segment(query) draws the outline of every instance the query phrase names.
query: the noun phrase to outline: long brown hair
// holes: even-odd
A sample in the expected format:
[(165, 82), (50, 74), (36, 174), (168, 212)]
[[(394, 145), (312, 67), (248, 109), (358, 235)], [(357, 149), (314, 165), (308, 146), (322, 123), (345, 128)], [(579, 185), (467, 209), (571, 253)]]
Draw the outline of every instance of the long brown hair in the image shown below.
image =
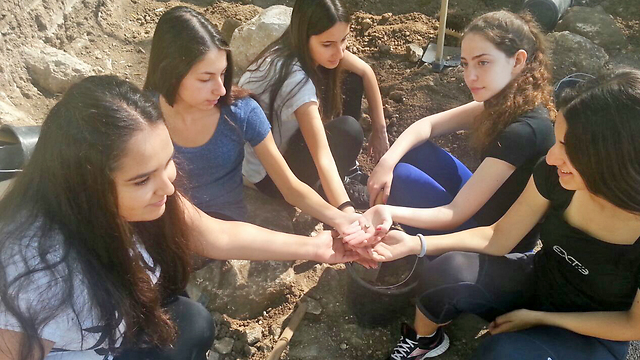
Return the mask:
[(174, 105), (177, 93), (181, 83), (194, 65), (200, 62), (207, 53), (214, 50), (222, 50), (226, 53), (227, 66), (223, 83), (227, 93), (218, 100), (220, 105), (230, 105), (236, 100), (250, 95), (247, 90), (232, 85), (233, 75), (233, 57), (229, 46), (215, 26), (202, 14), (195, 10), (184, 6), (177, 6), (166, 11), (160, 18), (154, 32), (149, 60), (147, 75), (143, 89), (153, 91), (161, 94), (170, 106)]
[[(152, 344), (169, 345), (175, 337), (175, 328), (161, 304), (163, 299), (184, 289), (189, 277), (188, 234), (179, 194), (167, 197), (165, 213), (155, 221), (132, 224), (120, 216), (113, 173), (126, 152), (129, 141), (145, 127), (165, 125), (153, 98), (130, 83), (113, 76), (88, 77), (72, 86), (52, 109), (44, 121), (41, 134), (30, 161), (0, 203), (0, 268), (0, 298), (5, 308), (16, 319), (25, 335), (20, 346), (20, 359), (43, 358), (42, 328), (69, 308), (80, 322), (84, 308), (94, 312), (101, 327), (104, 341), (100, 346), (114, 351), (118, 340), (118, 328), (123, 321), (126, 325), (125, 336), (136, 345)], [(53, 280), (43, 285), (41, 302), (25, 306), (20, 294), (43, 278)], [(142, 243), (156, 265), (162, 269), (158, 282), (154, 284), (147, 273), (149, 269), (138, 246)], [(86, 285), (87, 295), (79, 294), (78, 281)], [(18, 268), (18, 274), (10, 273), (17, 260)]]
[[(342, 74), (342, 70), (340, 65), (336, 68), (327, 70), (329, 77), (326, 81), (322, 81), (321, 76), (313, 61), (309, 48), (309, 40), (311, 36), (318, 35), (328, 30), (338, 22), (351, 23), (350, 14), (343, 7), (338, 0), (296, 0), (293, 9), (290, 24), (281, 37), (271, 44), (260, 53), (246, 71), (253, 71), (265, 66), (265, 61), (269, 61), (268, 68), (263, 77), (249, 80), (249, 82), (256, 82), (269, 81), (263, 93), (256, 94), (260, 97), (267, 97), (269, 101), (269, 106), (265, 113), (272, 125), (281, 122), (279, 111), (276, 105), (277, 96), (283, 96), (285, 100), (278, 104), (286, 104), (301, 87), (308, 81), (313, 81), (319, 99), (323, 91), (321, 87), (326, 86), (325, 90), (329, 95), (326, 103), (319, 103), (320, 113), (323, 121), (327, 121), (339, 115), (342, 110), (342, 91), (340, 86)], [(290, 76), (297, 61), (308, 77), (303, 79), (286, 94), (280, 94), (283, 84)]]
[(604, 199), (619, 208), (640, 216), (640, 150), (640, 143), (637, 138), (640, 128), (640, 71), (628, 68), (609, 70), (597, 78), (591, 79), (564, 93), (558, 101), (558, 106), (566, 121), (567, 129), (564, 138), (566, 152), (571, 162), (582, 178), (589, 192)]
[(530, 111), (539, 106), (547, 108), (551, 115), (555, 114), (552, 95), (550, 65), (547, 55), (547, 45), (543, 35), (538, 25), (528, 13), (518, 15), (508, 11), (503, 10), (482, 15), (471, 22), (464, 32), (465, 36), (471, 33), (481, 35), (507, 56), (512, 57), (520, 50), (525, 50), (528, 56), (523, 70), (508, 83), (500, 92), (484, 102), (485, 109), (475, 120), (472, 142), (479, 150), (483, 150), (497, 135), (521, 115)]

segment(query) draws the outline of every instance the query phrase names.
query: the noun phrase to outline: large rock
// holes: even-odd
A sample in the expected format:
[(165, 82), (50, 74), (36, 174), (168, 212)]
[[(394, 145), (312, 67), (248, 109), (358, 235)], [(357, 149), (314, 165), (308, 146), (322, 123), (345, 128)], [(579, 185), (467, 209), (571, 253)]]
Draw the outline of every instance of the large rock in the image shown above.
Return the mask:
[[(63, 23), (65, 15), (72, 11), (74, 7), (81, 0), (3, 0), (8, 9), (12, 10), (0, 17), (0, 33), (5, 33), (16, 25), (16, 30), (21, 31), (17, 27), (28, 27), (32, 25), (36, 25), (37, 30), (50, 34), (56, 31), (59, 24)], [(33, 17), (33, 23), (28, 25), (22, 23), (26, 14)], [(0, 10), (3, 10), (1, 5)]]
[(33, 47), (27, 48), (23, 51), (25, 64), (34, 83), (44, 89), (52, 93), (63, 93), (73, 84), (88, 76), (93, 74), (93, 68), (89, 65), (63, 51), (54, 48), (42, 43)]
[(248, 208), (248, 216), (247, 221), (254, 224), (270, 229), (290, 233), (294, 233), (294, 228), (292, 222), (296, 213), (296, 209), (281, 199), (274, 199), (267, 196), (252, 188), (245, 187), (243, 195)]
[(192, 275), (191, 282), (197, 284), (200, 290), (209, 299), (207, 304), (209, 308), (235, 319), (254, 319), (262, 315), (264, 311), (281, 305), (286, 300), (286, 296), (293, 285), (294, 273), (290, 262), (230, 260), (226, 262), (219, 262), (208, 266)]
[(582, 36), (590, 40), (595, 44), (600, 46), (607, 50), (615, 50), (628, 47), (628, 43), (622, 31), (610, 15), (606, 13), (602, 7), (586, 7), (576, 6), (569, 9), (565, 15), (556, 27), (556, 31), (568, 31)]
[[(225, 262), (218, 260), (192, 275), (191, 285), (197, 289), (194, 293), (201, 292), (208, 301), (208, 307), (236, 319), (252, 319), (262, 315), (267, 309), (281, 305), (293, 285), (295, 275), (290, 262), (229, 260)], [(254, 189), (244, 187), (244, 197), (249, 209), (248, 221), (254, 224), (274, 230), (284, 232), (293, 233), (294, 229), (307, 235), (313, 228), (317, 221), (301, 226), (295, 225), (299, 216), (294, 219), (297, 210), (283, 201), (270, 198)], [(269, 241), (269, 239), (255, 239), (255, 241)]]
[(585, 37), (566, 31), (548, 34), (547, 37), (552, 48), (553, 77), (556, 81), (572, 73), (581, 72), (595, 75), (600, 72), (609, 58), (603, 48), (595, 44)]
[(230, 45), (234, 58), (234, 63), (236, 74), (240, 75), (263, 49), (282, 35), (288, 26), (291, 18), (292, 8), (280, 5), (276, 5), (268, 8), (263, 11), (256, 17), (236, 29), (233, 34)]
[(35, 122), (27, 114), (22, 111), (18, 109), (9, 102), (0, 100), (0, 124), (9, 124), (21, 126), (24, 125), (35, 125)]

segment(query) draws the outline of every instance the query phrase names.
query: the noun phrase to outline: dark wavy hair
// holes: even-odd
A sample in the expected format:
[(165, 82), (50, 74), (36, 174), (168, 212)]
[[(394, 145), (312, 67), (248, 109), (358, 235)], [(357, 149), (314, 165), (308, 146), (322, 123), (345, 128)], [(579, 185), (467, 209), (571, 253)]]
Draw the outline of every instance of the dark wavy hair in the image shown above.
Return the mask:
[[(279, 95), (284, 97), (283, 105), (293, 97), (307, 81), (312, 80), (319, 99), (322, 92), (328, 93), (327, 102), (319, 104), (321, 117), (325, 121), (340, 115), (342, 108), (342, 90), (340, 85), (342, 73), (340, 64), (336, 69), (328, 69), (322, 74), (330, 79), (321, 79), (321, 74), (315, 66), (309, 48), (309, 40), (311, 36), (318, 35), (328, 30), (338, 22), (351, 23), (351, 17), (338, 0), (296, 0), (292, 12), (290, 24), (281, 37), (265, 48), (256, 58), (249, 67), (247, 71), (256, 70), (264, 66), (268, 61), (268, 68), (263, 77), (248, 81), (269, 83), (263, 93), (256, 94), (261, 98), (267, 97), (269, 104), (266, 114), (272, 125), (281, 121), (279, 111), (276, 107), (276, 99)], [(284, 83), (290, 76), (297, 61), (308, 77), (302, 80), (297, 84), (286, 94), (280, 94)], [(323, 85), (328, 88), (323, 91)]]
[[(72, 86), (51, 110), (43, 123), (41, 135), (29, 162), (0, 202), (0, 290), (0, 298), (5, 308), (19, 323), (24, 336), (20, 348), (20, 359), (43, 358), (42, 328), (65, 310), (71, 309), (80, 325), (80, 315), (85, 305), (98, 316), (96, 320), (103, 326), (104, 344), (113, 352), (117, 341), (117, 329), (122, 320), (126, 325), (125, 337), (134, 341), (133, 345), (169, 345), (175, 336), (175, 328), (161, 304), (162, 299), (179, 292), (185, 287), (189, 277), (188, 234), (179, 195), (168, 196), (164, 215), (156, 220), (144, 223), (128, 223), (119, 213), (116, 188), (113, 176), (121, 159), (125, 157), (129, 141), (142, 130), (151, 126), (165, 126), (154, 99), (130, 83), (113, 76), (98, 76), (87, 78)], [(42, 277), (51, 279), (42, 302), (26, 308), (19, 295), (28, 287)], [(149, 269), (137, 247), (142, 242), (154, 263), (162, 269), (158, 282), (154, 285), (147, 273)], [(86, 284), (90, 303), (76, 304), (83, 296), (77, 287), (78, 282)], [(7, 270), (17, 260), (23, 271), (10, 278)]]
[(587, 188), (590, 192), (606, 200), (615, 206), (633, 213), (640, 214), (640, 142), (637, 137), (640, 132), (640, 71), (629, 69), (617, 69), (592, 80), (587, 81), (575, 88), (564, 92), (558, 103), (559, 110), (566, 120), (567, 128), (564, 140), (567, 156), (584, 181)]
[(147, 74), (143, 89), (153, 91), (162, 95), (169, 105), (173, 106), (181, 82), (195, 64), (201, 61), (208, 52), (218, 49), (226, 52), (227, 67), (224, 80), (226, 94), (220, 98), (219, 104), (230, 105), (237, 99), (248, 95), (248, 91), (232, 86), (233, 74), (233, 60), (229, 46), (215, 26), (202, 14), (190, 8), (183, 6), (177, 6), (166, 11), (160, 18), (154, 32)]
[(504, 10), (485, 14), (473, 20), (464, 31), (465, 36), (472, 33), (480, 35), (490, 42), (507, 56), (512, 57), (520, 50), (526, 51), (527, 55), (526, 63), (521, 73), (514, 77), (500, 92), (484, 102), (485, 109), (475, 120), (472, 142), (478, 149), (482, 150), (503, 130), (520, 116), (539, 106), (546, 107), (552, 119), (556, 113), (553, 104), (551, 81), (550, 64), (547, 55), (547, 43), (538, 25), (529, 14), (525, 13), (519, 15)]

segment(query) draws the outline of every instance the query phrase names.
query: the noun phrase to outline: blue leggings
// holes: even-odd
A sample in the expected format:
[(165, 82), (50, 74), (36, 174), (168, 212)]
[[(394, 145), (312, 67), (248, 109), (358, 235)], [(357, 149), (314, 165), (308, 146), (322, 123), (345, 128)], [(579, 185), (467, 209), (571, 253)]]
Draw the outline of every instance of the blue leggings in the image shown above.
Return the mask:
[[(471, 171), (456, 158), (432, 142), (428, 141), (411, 150), (404, 156), (394, 169), (393, 178), (388, 204), (416, 208), (430, 208), (450, 204), (460, 190), (472, 175)], [(454, 232), (479, 226), (472, 218), (455, 229), (446, 231), (436, 231), (416, 228), (403, 225), (403, 229), (408, 233), (413, 235), (420, 233), (429, 235)]]

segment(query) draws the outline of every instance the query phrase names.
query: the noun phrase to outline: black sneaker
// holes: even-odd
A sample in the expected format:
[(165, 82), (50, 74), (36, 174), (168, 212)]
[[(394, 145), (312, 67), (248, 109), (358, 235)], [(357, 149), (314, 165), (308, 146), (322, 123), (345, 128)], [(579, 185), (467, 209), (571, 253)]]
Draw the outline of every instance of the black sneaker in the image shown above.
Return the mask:
[(366, 186), (369, 178), (369, 175), (361, 171), (359, 167), (356, 167), (350, 171), (350, 173), (345, 176), (345, 182), (351, 180), (359, 182), (361, 184)]
[(356, 209), (361, 210), (365, 210), (370, 207), (369, 202), (370, 197), (366, 186), (357, 181), (349, 179), (344, 184), (346, 192), (350, 199), (354, 204)]
[(449, 339), (440, 326), (432, 337), (422, 337), (418, 339), (415, 331), (412, 327), (405, 323), (403, 323), (401, 329), (402, 335), (400, 340), (387, 360), (420, 360), (435, 357), (445, 352), (449, 346)]

